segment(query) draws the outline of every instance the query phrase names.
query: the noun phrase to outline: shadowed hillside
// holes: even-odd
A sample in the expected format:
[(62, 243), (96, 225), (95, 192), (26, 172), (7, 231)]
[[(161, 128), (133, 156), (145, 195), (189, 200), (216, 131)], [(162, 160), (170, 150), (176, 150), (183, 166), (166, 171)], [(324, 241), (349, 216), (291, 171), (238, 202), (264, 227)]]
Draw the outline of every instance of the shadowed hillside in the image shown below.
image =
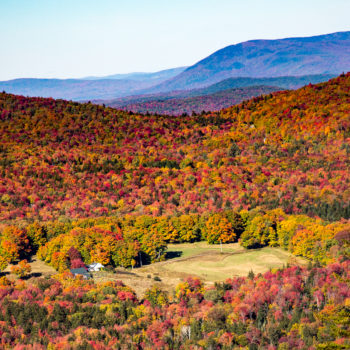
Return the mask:
[(176, 91), (165, 93), (132, 96), (109, 100), (96, 100), (95, 103), (105, 104), (112, 107), (136, 113), (151, 113), (175, 115), (180, 115), (184, 113), (190, 114), (193, 112), (200, 113), (203, 111), (216, 111), (240, 103), (245, 100), (264, 94), (268, 94), (274, 91), (299, 88), (310, 83), (318, 83), (323, 82), (333, 77), (332, 75), (310, 75), (312, 76), (265, 78), (230, 78), (204, 88), (181, 91)]
[(277, 91), (282, 89), (277, 87), (263, 86), (250, 86), (252, 87), (230, 89), (206, 95), (192, 97), (176, 98), (145, 98), (145, 102), (116, 102), (106, 103), (112, 107), (136, 113), (141, 113), (177, 115), (197, 113), (212, 111), (218, 111), (253, 97)]

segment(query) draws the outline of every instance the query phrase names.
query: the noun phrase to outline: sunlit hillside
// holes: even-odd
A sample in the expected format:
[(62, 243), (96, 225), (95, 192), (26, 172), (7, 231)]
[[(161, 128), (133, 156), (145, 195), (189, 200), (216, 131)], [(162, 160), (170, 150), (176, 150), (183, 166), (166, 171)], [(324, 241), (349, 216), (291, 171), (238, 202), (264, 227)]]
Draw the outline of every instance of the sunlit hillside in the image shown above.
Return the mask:
[(35, 219), (46, 220), (62, 217), (72, 218), (132, 213), (147, 214), (203, 213), (228, 209), (249, 209), (259, 206), (267, 208), (281, 207), (288, 213), (305, 213), (333, 220), (349, 216), (349, 151), (350, 73), (324, 83), (305, 87), (295, 91), (274, 93), (216, 113), (182, 117), (136, 115), (91, 104), (81, 104), (59, 100), (22, 97), (0, 93), (0, 145), (1, 149), (0, 172), (0, 217), (2, 221)]

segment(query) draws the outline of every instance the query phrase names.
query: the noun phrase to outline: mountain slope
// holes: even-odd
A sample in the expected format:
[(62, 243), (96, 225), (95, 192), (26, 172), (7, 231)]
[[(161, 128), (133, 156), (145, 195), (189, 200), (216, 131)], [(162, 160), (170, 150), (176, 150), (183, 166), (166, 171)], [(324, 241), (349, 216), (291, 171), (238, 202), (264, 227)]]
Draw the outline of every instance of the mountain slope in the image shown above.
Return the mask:
[(126, 99), (126, 102), (122, 99), (106, 103), (110, 106), (115, 108), (133, 112), (136, 113), (143, 113), (175, 115), (198, 113), (212, 111), (218, 111), (254, 97), (271, 93), (282, 89), (278, 87), (268, 86), (251, 86), (242, 88), (228, 89), (209, 94), (189, 96), (177, 97), (163, 97), (143, 98), (137, 98), (134, 100), (130, 100)]
[(281, 207), (288, 213), (306, 213), (332, 219), (350, 216), (350, 156), (350, 72), (326, 83), (307, 86), (295, 91), (285, 91), (254, 99), (220, 112), (190, 117), (132, 115), (122, 111), (91, 104), (82, 104), (65, 101), (0, 94), (0, 220), (33, 219), (49, 220), (61, 217), (73, 218), (132, 213), (136, 214), (171, 215), (178, 213), (203, 213), (219, 211), (228, 208)]
[(226, 47), (216, 52), (187, 69), (179, 75), (159, 85), (154, 91), (166, 91), (195, 88), (206, 86), (230, 77), (262, 77), (295, 76), (315, 74), (337, 74), (348, 71), (350, 66), (350, 32), (339, 32), (336, 33), (318, 36), (298, 38), (289, 38), (277, 40), (253, 40)]
[[(289, 76), (297, 76), (323, 74), (337, 75), (350, 69), (350, 32), (340, 32), (336, 33), (305, 38), (290, 38), (278, 40), (254, 40), (226, 47), (216, 52), (190, 67), (181, 67), (153, 73), (140, 73), (118, 74), (101, 78), (91, 77), (83, 79), (69, 79), (65, 80), (53, 79), (18, 79), (0, 82), (0, 89), (10, 93), (23, 95), (59, 98), (77, 100), (108, 99), (123, 97), (138, 94), (152, 94), (180, 90), (186, 90), (205, 87), (231, 77), (250, 77), (259, 78)], [(281, 86), (273, 83), (254, 84), (249, 85), (258, 85)], [(232, 86), (227, 88), (232, 88), (241, 86)]]
[(203, 88), (195, 89), (186, 92), (191, 95), (201, 95), (213, 93), (221, 91), (228, 89), (237, 88), (241, 88), (253, 86), (275, 86), (281, 89), (295, 89), (300, 88), (310, 83), (315, 84), (327, 81), (330, 79), (335, 77), (335, 75), (327, 74), (322, 74), (318, 75), (292, 76), (283, 76), (272, 78), (247, 78), (249, 77), (230, 78), (226, 79), (219, 82)]
[(265, 78), (230, 78), (204, 88), (188, 90), (182, 90), (155, 94), (137, 95), (108, 100), (96, 100), (95, 103), (104, 104), (116, 108), (139, 113), (154, 113), (161, 114), (180, 115), (184, 113), (191, 114), (194, 110), (197, 114), (203, 111), (216, 111), (241, 102), (246, 99), (273, 92), (286, 89), (295, 89), (310, 83), (317, 83), (325, 81), (333, 77), (332, 75), (310, 75), (312, 76)]

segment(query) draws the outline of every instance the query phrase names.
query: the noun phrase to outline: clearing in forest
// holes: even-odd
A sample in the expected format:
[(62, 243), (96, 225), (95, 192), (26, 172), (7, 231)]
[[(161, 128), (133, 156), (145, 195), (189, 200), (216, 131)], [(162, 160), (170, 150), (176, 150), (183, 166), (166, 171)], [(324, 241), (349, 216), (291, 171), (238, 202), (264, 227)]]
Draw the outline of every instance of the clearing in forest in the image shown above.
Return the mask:
[[(201, 278), (205, 284), (211, 284), (217, 281), (222, 281), (235, 276), (247, 276), (251, 269), (255, 274), (267, 272), (270, 269), (283, 267), (289, 263), (292, 264), (305, 265), (307, 262), (303, 259), (295, 257), (290, 253), (279, 248), (266, 247), (261, 249), (247, 250), (241, 247), (238, 243), (221, 245), (210, 245), (205, 242), (196, 242), (198, 243), (172, 244), (168, 245), (167, 261), (156, 263), (131, 270), (125, 270), (117, 269), (116, 273), (103, 272), (94, 274), (95, 281), (117, 280), (121, 280), (126, 284), (133, 288), (139, 296), (143, 296), (144, 292), (154, 284), (158, 284), (164, 290), (172, 291), (174, 287), (187, 277), (194, 276)], [(153, 279), (161, 279), (158, 282)]]
[[(251, 269), (255, 274), (267, 272), (270, 269), (282, 267), (288, 263), (299, 264), (305, 264), (305, 260), (294, 257), (292, 254), (279, 248), (266, 247), (261, 249), (247, 250), (243, 249), (237, 244), (233, 244), (223, 247), (222, 253), (219, 245), (205, 247), (203, 242), (202, 246), (198, 248), (201, 252), (197, 254), (191, 254), (187, 247), (184, 247), (184, 258), (176, 259), (163, 264), (163, 269), (173, 272), (192, 274), (210, 282), (221, 281), (234, 276), (247, 276)], [(169, 247), (169, 250), (181, 249), (182, 248), (174, 246)]]

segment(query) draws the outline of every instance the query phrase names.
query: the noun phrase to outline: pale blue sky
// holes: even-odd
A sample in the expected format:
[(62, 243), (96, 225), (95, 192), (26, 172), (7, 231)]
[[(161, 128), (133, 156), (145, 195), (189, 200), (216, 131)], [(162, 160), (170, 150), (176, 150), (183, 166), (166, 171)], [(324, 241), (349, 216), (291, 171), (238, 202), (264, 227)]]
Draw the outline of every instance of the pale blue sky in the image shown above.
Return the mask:
[(225, 46), (252, 39), (269, 39), (296, 36), (308, 36), (350, 30), (350, 0), (175, 0), (171, 1), (161, 0), (0, 0), (0, 81), (21, 77), (54, 77), (61, 78), (82, 77), (92, 75), (104, 75), (137, 71), (152, 71), (192, 64)]

